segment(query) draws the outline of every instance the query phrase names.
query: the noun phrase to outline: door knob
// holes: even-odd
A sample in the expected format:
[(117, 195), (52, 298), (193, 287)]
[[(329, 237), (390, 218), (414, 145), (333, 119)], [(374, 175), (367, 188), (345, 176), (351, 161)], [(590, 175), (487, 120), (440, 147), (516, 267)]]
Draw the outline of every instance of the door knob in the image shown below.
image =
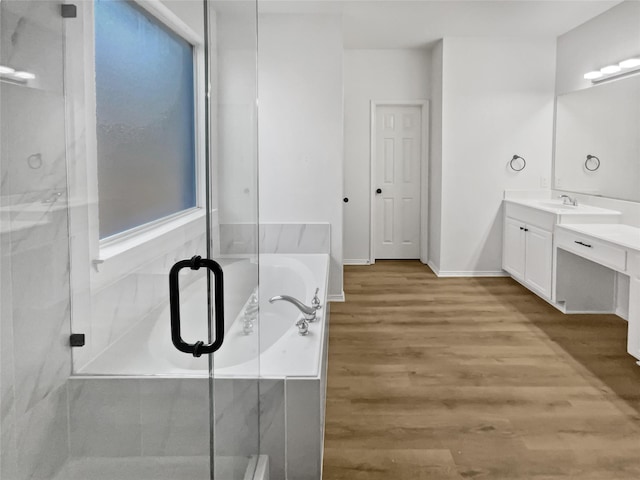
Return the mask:
[(381, 194), (382, 192), (383, 191), (379, 188), (376, 189), (376, 194)]

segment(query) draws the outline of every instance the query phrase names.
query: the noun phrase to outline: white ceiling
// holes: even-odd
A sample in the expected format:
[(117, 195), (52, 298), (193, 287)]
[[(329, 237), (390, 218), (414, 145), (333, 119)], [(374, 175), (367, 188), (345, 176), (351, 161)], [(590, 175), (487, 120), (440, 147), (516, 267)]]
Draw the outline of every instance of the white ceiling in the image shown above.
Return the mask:
[(621, 0), (499, 0), (495, 1), (477, 0), (413, 0), (352, 0), (348, 1), (328, 0), (258, 0), (259, 13), (339, 13), (343, 15), (344, 39), (346, 49), (427, 48), (440, 38), (451, 36), (557, 37), (618, 4)]

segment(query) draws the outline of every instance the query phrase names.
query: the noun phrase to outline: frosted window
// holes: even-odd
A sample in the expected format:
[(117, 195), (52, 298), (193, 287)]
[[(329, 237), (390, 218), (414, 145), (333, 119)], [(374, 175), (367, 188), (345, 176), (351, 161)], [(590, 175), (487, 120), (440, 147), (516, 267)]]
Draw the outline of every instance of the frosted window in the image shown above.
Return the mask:
[(95, 5), (95, 54), (100, 238), (104, 238), (192, 207), (196, 205), (194, 110), (194, 70), (193, 47), (133, 3), (122, 0), (96, 0)]

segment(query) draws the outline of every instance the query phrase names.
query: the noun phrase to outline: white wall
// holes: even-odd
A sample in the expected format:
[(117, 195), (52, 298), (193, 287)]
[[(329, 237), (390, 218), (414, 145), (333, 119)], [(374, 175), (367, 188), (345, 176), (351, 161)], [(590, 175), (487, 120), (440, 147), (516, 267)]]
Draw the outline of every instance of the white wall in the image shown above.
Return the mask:
[[(443, 43), (442, 156), (442, 222), (440, 235), (441, 257), (438, 267), (441, 275), (488, 275), (501, 274), (502, 231), (501, 201), (504, 189), (533, 189), (550, 180), (551, 168), (555, 63), (555, 39), (466, 38), (445, 38)], [(518, 174), (509, 170), (508, 162), (515, 153), (527, 159), (527, 168)]]
[(344, 253), (345, 263), (364, 263), (369, 259), (370, 243), (370, 101), (422, 100), (428, 99), (430, 78), (429, 72), (430, 54), (427, 50), (346, 50), (344, 56), (344, 153), (344, 195), (350, 199), (344, 206)]
[(435, 270), (439, 270), (441, 259), (442, 204), (442, 143), (443, 133), (442, 129), (443, 119), (443, 41), (439, 41), (432, 50), (431, 73), (430, 150), (429, 169), (429, 242), (428, 264)]
[(556, 91), (557, 95), (592, 86), (591, 81), (583, 79), (583, 75), (587, 72), (597, 70), (606, 65), (620, 61), (640, 54), (640, 2), (627, 0), (559, 37), (557, 44), (557, 68)]
[(259, 173), (260, 223), (303, 223), (326, 222), (331, 224), (331, 260), (329, 292), (333, 296), (342, 294), (342, 279), (343, 103), (342, 28), (340, 16), (332, 15), (308, 15), (266, 14), (259, 17)]

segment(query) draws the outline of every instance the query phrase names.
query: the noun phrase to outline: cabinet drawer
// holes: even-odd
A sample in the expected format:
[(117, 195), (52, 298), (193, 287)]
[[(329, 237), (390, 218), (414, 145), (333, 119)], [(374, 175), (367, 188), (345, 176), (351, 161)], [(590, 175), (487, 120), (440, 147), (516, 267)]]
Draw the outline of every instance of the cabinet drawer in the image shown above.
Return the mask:
[(625, 249), (602, 242), (591, 237), (582, 235), (575, 233), (558, 230), (555, 237), (557, 246), (598, 263), (622, 272), (626, 272), (627, 254)]

